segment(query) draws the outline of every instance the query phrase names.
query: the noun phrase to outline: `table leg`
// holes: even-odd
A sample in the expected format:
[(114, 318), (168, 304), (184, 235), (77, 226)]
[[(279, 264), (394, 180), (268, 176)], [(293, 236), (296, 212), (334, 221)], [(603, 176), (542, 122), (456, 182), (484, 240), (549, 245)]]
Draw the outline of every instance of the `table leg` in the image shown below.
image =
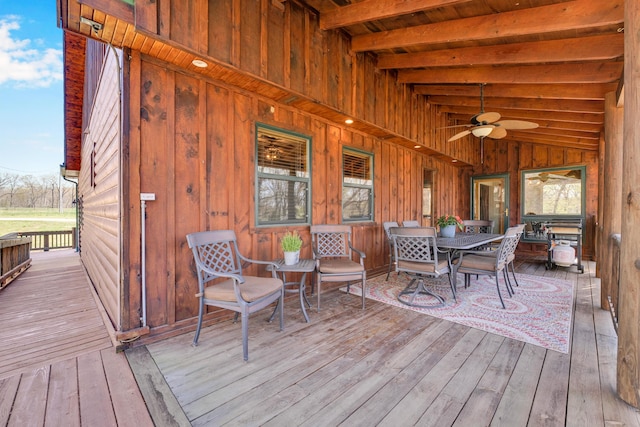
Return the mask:
[[(301, 279), (299, 283), (293, 282), (287, 282), (285, 273), (283, 271), (282, 274), (283, 286), (285, 293), (295, 292), (295, 289), (291, 289), (287, 288), (288, 286), (297, 285), (299, 289), (298, 288), (301, 309), (304, 317), (307, 323), (311, 322), (305, 309), (305, 303), (310, 307), (312, 307), (306, 296), (305, 289), (306, 291), (306, 277), (307, 273), (303, 271)], [(279, 307), (279, 299), (273, 312), (269, 319), (269, 322), (272, 322)], [(284, 307), (280, 307), (280, 309), (284, 309)]]
[(305, 308), (305, 302), (306, 298), (305, 289), (305, 284), (307, 272), (303, 272), (302, 275), (299, 285), (299, 291), (300, 303), (301, 309), (307, 323), (311, 322), (310, 321)]

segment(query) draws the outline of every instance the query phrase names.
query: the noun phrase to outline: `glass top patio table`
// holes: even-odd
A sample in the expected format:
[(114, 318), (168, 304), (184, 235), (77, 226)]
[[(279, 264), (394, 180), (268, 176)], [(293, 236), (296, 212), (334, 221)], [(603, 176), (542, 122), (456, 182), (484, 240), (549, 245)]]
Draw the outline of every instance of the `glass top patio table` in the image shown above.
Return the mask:
[(501, 239), (503, 238), (504, 234), (486, 233), (458, 233), (452, 238), (437, 237), (436, 242), (439, 249), (450, 249), (455, 251), (472, 249)]

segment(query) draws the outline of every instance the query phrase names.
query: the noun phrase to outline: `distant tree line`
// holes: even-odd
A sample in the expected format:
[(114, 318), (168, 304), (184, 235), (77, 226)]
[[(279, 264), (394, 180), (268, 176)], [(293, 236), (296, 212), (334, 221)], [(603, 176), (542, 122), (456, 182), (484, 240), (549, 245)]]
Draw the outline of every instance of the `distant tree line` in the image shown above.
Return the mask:
[(54, 174), (40, 176), (5, 173), (0, 173), (0, 208), (69, 208), (73, 206), (75, 194), (75, 185)]

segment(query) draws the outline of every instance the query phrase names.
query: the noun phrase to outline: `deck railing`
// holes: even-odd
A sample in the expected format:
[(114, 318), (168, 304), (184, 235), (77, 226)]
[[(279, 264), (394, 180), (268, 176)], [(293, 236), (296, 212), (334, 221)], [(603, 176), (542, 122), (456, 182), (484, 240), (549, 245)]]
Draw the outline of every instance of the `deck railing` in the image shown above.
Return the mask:
[(75, 228), (70, 230), (58, 231), (26, 232), (15, 233), (20, 237), (32, 237), (32, 243), (31, 250), (42, 250), (47, 251), (51, 249), (72, 248), (76, 248), (76, 237)]
[(618, 325), (619, 290), (620, 284), (620, 256), (621, 234), (612, 234), (610, 243), (612, 268), (611, 273), (612, 274), (611, 281), (611, 287), (608, 298), (609, 300), (609, 305), (616, 330)]
[(31, 237), (19, 237), (14, 235), (0, 236), (0, 290), (4, 287), (30, 266), (31, 262), (30, 252), (31, 242)]

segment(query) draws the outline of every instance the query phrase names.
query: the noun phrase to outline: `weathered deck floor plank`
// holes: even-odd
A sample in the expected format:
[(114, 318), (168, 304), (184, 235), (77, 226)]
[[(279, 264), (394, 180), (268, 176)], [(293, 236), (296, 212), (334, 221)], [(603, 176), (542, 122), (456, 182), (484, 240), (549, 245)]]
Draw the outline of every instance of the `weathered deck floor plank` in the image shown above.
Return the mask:
[(565, 269), (547, 270), (537, 261), (519, 261), (517, 271), (576, 281), (576, 299), (571, 354), (563, 354), (368, 300), (365, 313), (358, 307), (359, 298), (333, 290), (323, 293), (323, 311), (310, 310), (311, 324), (301, 322), (299, 308), (286, 303), (284, 333), (265, 321), (270, 312), (258, 313), (251, 317), (249, 362), (242, 362), (239, 324), (228, 322), (204, 329), (197, 348), (191, 347), (192, 333), (148, 345), (149, 354), (193, 425), (335, 426), (457, 425), (461, 426), (614, 425), (640, 425), (640, 414), (615, 396), (615, 337), (607, 313), (599, 309), (599, 280), (594, 277), (594, 263), (586, 263), (585, 275)]
[[(34, 320), (25, 322), (29, 305), (17, 306), (5, 293), (13, 288), (16, 301), (32, 301), (39, 291), (30, 291), (27, 286), (54, 286), (62, 292), (67, 282), (71, 293), (82, 294), (88, 286), (76, 256), (34, 266), (0, 293), (0, 320), (11, 322), (14, 317), (23, 317), (0, 333), (8, 346), (0, 350), (0, 425), (135, 425), (141, 427), (155, 425), (314, 425), (384, 426), (425, 425), (495, 426), (580, 425), (640, 425), (640, 414), (615, 396), (616, 338), (609, 314), (599, 309), (599, 280), (594, 277), (594, 263), (585, 263), (585, 274), (579, 275), (566, 269), (546, 270), (538, 261), (519, 261), (516, 268), (521, 272), (574, 280), (577, 286), (571, 354), (563, 354), (369, 300), (365, 312), (359, 308), (359, 298), (333, 290), (323, 294), (323, 311), (310, 310), (311, 323), (302, 322), (299, 308), (288, 300), (285, 313), (286, 329), (281, 333), (275, 324), (266, 322), (269, 311), (251, 316), (249, 362), (242, 362), (240, 325), (227, 322), (203, 329), (199, 346), (191, 347), (192, 333), (128, 350), (131, 356), (143, 354), (133, 364), (141, 382), (138, 386), (124, 354), (115, 352), (107, 331), (100, 328), (100, 314), (92, 295), (75, 295), (65, 314), (52, 314), (53, 304), (32, 304)], [(45, 327), (63, 328), (67, 338), (40, 327), (38, 318), (47, 319)], [(158, 404), (158, 391), (162, 389), (168, 405)], [(154, 378), (149, 384), (142, 378)]]
[(101, 314), (101, 310), (92, 293), (88, 279), (77, 254), (71, 250), (58, 250), (47, 253), (33, 253), (33, 266), (0, 292), (0, 339), (3, 344), (0, 354), (0, 425), (17, 426), (137, 426), (141, 427), (154, 426), (124, 354), (117, 353)]

